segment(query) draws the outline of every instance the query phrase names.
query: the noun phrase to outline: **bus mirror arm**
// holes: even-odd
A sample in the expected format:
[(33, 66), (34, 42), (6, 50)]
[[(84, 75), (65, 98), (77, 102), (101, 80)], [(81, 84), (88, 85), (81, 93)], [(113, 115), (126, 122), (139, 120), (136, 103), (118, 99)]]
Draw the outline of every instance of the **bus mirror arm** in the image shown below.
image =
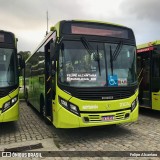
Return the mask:
[(56, 73), (56, 71), (54, 70), (52, 70), (52, 77), (54, 77)]
[(25, 62), (21, 54), (17, 54), (18, 64), (18, 68), (20, 68), (20, 70), (25, 68)]
[(52, 68), (51, 73), (52, 77), (55, 76), (56, 72), (56, 61), (52, 61)]

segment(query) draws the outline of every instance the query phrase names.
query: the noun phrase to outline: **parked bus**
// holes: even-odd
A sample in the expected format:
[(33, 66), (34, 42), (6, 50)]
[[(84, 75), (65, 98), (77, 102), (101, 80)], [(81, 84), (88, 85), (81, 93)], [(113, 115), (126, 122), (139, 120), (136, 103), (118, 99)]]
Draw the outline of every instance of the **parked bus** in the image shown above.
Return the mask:
[(144, 107), (149, 108), (155, 110), (160, 110), (160, 40), (156, 40), (158, 41), (155, 41), (147, 43), (137, 46), (137, 60), (138, 66), (139, 84), (140, 82), (139, 91), (139, 102), (141, 107)]
[(25, 91), (26, 95), (26, 101), (37, 109), (40, 113), (54, 124), (58, 128), (71, 128), (95, 126), (117, 124), (136, 121), (138, 117), (138, 84), (136, 72), (136, 45), (133, 31), (129, 28), (123, 26), (101, 22), (70, 20), (72, 21), (61, 21), (56, 24), (40, 44), (30, 57), (26, 60), (26, 87)]
[(18, 71), (18, 67), (17, 50), (17, 39), (16, 39), (14, 34), (10, 32), (0, 30), (0, 122), (14, 121), (18, 120), (19, 116), (19, 100), (18, 96), (19, 90)]

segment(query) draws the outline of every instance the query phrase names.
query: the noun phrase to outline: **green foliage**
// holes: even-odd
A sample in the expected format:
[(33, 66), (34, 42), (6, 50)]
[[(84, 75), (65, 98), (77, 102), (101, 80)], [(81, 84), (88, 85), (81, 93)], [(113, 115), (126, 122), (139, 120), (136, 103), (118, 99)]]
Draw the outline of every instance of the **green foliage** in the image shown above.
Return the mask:
[(24, 60), (26, 61), (27, 59), (31, 54), (31, 52), (29, 51), (21, 51), (17, 54), (21, 54)]
[[(29, 51), (21, 51), (17, 54), (23, 55), (22, 56), (25, 62), (27, 59), (31, 54), (31, 52)], [(24, 74), (24, 69), (22, 69), (19, 74), (19, 76), (23, 76)]]

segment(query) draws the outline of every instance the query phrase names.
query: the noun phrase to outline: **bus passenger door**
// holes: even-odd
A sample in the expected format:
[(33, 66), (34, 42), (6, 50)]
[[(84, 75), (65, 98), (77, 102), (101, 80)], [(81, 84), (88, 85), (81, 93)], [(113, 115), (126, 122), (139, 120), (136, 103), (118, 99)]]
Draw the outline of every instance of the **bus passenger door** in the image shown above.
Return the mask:
[(149, 108), (151, 107), (151, 78), (150, 79), (151, 75), (151, 69), (150, 65), (151, 61), (150, 58), (151, 60), (151, 53), (149, 52), (145, 52), (143, 53), (139, 53), (138, 56), (138, 62), (139, 78), (139, 85), (140, 83), (139, 90), (139, 101), (141, 106)]
[[(52, 90), (51, 91), (52, 105), (52, 112), (54, 115), (55, 109), (55, 105), (56, 101), (55, 103), (56, 89), (56, 59), (54, 55), (55, 53), (55, 43), (54, 42), (50, 44), (51, 59), (51, 86)], [(52, 114), (52, 119), (54, 122), (54, 118)]]
[(151, 80), (152, 84), (152, 109), (156, 110), (160, 110), (160, 54), (158, 49), (155, 51), (153, 51), (152, 58), (152, 82)]
[(45, 66), (45, 103), (46, 109), (45, 107), (46, 113), (46, 117), (50, 119), (51, 121), (53, 120), (52, 107), (52, 83), (51, 68), (51, 62), (50, 47), (50, 42), (46, 44), (45, 49), (45, 63), (46, 61)]

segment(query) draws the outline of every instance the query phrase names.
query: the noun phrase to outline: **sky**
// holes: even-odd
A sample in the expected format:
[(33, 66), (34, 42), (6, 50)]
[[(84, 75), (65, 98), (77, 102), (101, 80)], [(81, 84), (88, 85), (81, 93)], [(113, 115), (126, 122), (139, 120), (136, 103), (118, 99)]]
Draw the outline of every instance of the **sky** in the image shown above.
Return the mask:
[(58, 21), (63, 20), (81, 19), (88, 20), (95, 20), (114, 23), (124, 25), (130, 28), (132, 28), (135, 34), (137, 46), (139, 44), (148, 42), (160, 39), (160, 17), (160, 0), (0, 0), (0, 30), (5, 30), (10, 31), (14, 33), (18, 39), (18, 51), (33, 51), (43, 39), (45, 35), (47, 28), (47, 21), (46, 14), (48, 10), (49, 24), (49, 28), (55, 25)]

